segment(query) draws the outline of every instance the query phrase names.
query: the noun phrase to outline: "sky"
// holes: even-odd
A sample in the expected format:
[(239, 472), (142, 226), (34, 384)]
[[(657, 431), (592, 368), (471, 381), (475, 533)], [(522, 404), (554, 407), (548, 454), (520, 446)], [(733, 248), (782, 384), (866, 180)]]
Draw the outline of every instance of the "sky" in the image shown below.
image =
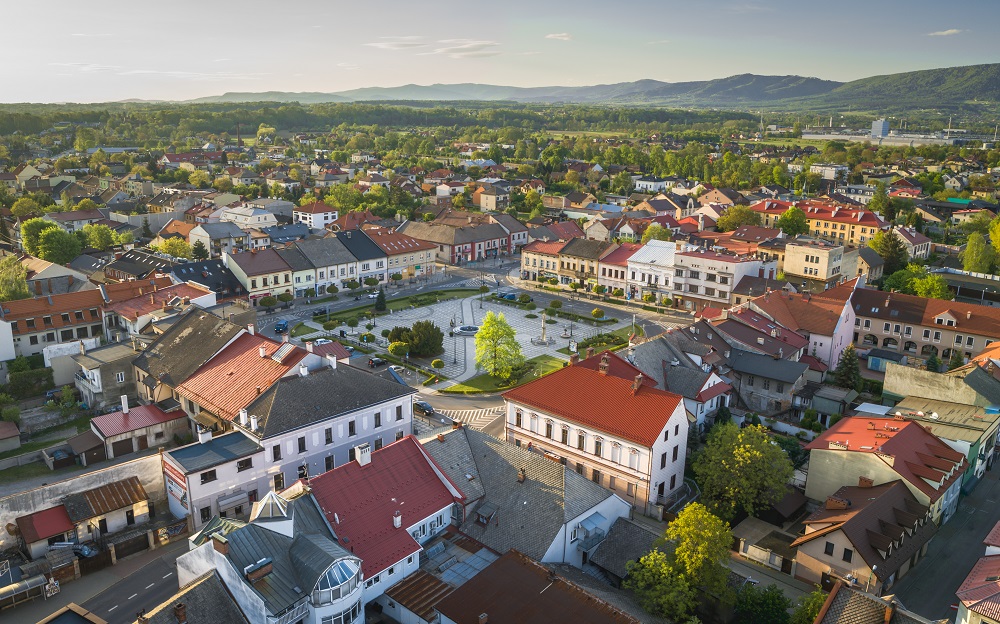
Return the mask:
[(92, 102), (137, 99), (181, 100), (236, 91), (339, 91), (363, 87), (466, 82), (520, 86), (577, 86), (651, 79), (674, 82), (720, 78), (743, 73), (810, 76), (839, 81), (921, 69), (1000, 62), (1000, 49), (991, 30), (1000, 22), (1000, 1), (962, 0), (959, 10), (942, 11), (940, 3), (927, 0), (842, 0), (820, 3), (785, 0), (506, 0), (502, 3), (328, 0), (263, 1), (173, 0), (169, 2), (48, 0), (43, 5), (21, 1), (4, 7), (4, 28), (0, 43), (0, 102)]

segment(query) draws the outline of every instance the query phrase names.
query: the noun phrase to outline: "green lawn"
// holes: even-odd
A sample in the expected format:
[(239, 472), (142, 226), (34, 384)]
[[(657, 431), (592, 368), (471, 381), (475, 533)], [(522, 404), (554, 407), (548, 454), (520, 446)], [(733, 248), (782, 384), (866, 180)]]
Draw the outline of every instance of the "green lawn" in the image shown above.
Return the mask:
[(526, 361), (528, 369), (515, 383), (511, 384), (503, 382), (485, 373), (461, 383), (442, 389), (441, 392), (447, 393), (464, 394), (489, 393), (503, 391), (558, 370), (564, 366), (565, 360), (550, 355), (541, 355)]
[(321, 331), (309, 326), (304, 323), (299, 323), (291, 329), (290, 334), (293, 337), (298, 337), (316, 332)]
[[(479, 294), (478, 289), (447, 289), (436, 291), (397, 298), (387, 297), (387, 310), (397, 311), (410, 308), (415, 298), (422, 305), (427, 305), (453, 299), (466, 297)], [(363, 315), (374, 308), (374, 300), (369, 300), (373, 303), (352, 308), (332, 312), (331, 317), (338, 319), (346, 319), (352, 316)], [(325, 314), (313, 316), (313, 320), (320, 323), (328, 320)]]
[(0, 470), (0, 483), (9, 483), (32, 478), (52, 475), (51, 482), (57, 481), (70, 475), (70, 473), (77, 472), (83, 468), (77, 465), (53, 471), (50, 471), (44, 462), (39, 461), (23, 465)]

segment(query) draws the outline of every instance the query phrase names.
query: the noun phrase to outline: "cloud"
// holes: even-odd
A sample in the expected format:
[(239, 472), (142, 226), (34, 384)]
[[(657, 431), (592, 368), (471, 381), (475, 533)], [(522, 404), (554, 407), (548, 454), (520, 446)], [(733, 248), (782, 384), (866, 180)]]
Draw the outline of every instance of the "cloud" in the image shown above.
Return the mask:
[(402, 50), (427, 47), (427, 43), (423, 42), (423, 37), (419, 36), (400, 36), (398, 37), (379, 37), (385, 41), (372, 42), (364, 44), (366, 46), (389, 50)]
[(552, 33), (545, 35), (545, 39), (550, 39), (564, 41), (569, 41), (573, 38), (569, 33)]
[(69, 35), (73, 37), (96, 38), (110, 37), (113, 35), (110, 33), (72, 33)]
[(664, 40), (656, 40), (647, 42), (647, 45), (662, 45), (670, 43), (670, 40), (662, 39)]
[(120, 66), (112, 65), (106, 65), (94, 63), (76, 62), (67, 62), (65, 63), (50, 63), (49, 66), (62, 67), (70, 69), (74, 69), (81, 73), (97, 73), (108, 72), (120, 69)]
[(341, 62), (336, 64), (336, 68), (337, 67), (346, 71), (354, 71), (360, 68), (357, 64), (349, 62)]
[(135, 69), (123, 70), (116, 75), (127, 76), (141, 76), (145, 75), (179, 79), (200, 81), (221, 80), (246, 80), (258, 78), (268, 75), (264, 73), (207, 72), (199, 72), (175, 70)]
[(496, 49), (500, 44), (494, 41), (459, 39), (440, 40), (438, 43), (447, 45), (436, 48), (430, 52), (420, 53), (428, 55), (442, 55), (456, 59), (489, 57), (501, 54), (500, 50)]
[(960, 29), (956, 29), (952, 28), (954, 29), (950, 29), (928, 33), (928, 36), (950, 36), (958, 34), (964, 31)]

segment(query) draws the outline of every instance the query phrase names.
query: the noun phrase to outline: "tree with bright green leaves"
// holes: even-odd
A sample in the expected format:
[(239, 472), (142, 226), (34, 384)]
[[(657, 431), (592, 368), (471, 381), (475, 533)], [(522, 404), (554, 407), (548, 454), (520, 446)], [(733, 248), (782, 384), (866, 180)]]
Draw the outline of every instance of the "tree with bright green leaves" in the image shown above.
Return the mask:
[(731, 423), (713, 426), (703, 451), (699, 452), (694, 462), (693, 469), (707, 505), (715, 513), (727, 520), (733, 518), (741, 511), (751, 515), (781, 499), (786, 494), (786, 485), (793, 472), (792, 464), (782, 449), (772, 444), (766, 429), (758, 425), (741, 428)]
[(0, 259), (0, 301), (4, 302), (29, 298), (32, 296), (27, 283), (27, 270), (16, 255), (8, 255)]
[(802, 234), (807, 234), (809, 231), (808, 221), (805, 212), (799, 208), (793, 206), (786, 210), (776, 221), (775, 226), (783, 232), (786, 236), (791, 237)]
[(717, 222), (717, 230), (724, 232), (733, 231), (743, 226), (750, 225), (757, 226), (761, 225), (762, 221), (761, 214), (744, 205), (732, 205), (720, 216)]
[(964, 365), (965, 364), (964, 359), (962, 352), (958, 349), (952, 349), (952, 350), (948, 365), (948, 370), (951, 371)]
[(699, 592), (706, 592), (723, 602), (727, 601), (729, 592), (726, 583), (728, 572), (727, 563), (733, 538), (727, 523), (711, 513), (704, 505), (694, 502), (684, 507), (675, 520), (669, 524), (662, 538), (655, 543), (652, 551), (638, 560), (627, 565), (628, 575), (622, 586), (634, 592), (644, 609), (652, 615), (678, 620), (687, 617), (696, 607)]
[(641, 243), (645, 244), (651, 240), (669, 241), (673, 241), (673, 234), (671, 230), (656, 223), (648, 225), (641, 238)]
[(11, 207), (11, 214), (22, 222), (28, 219), (41, 216), (44, 212), (42, 208), (37, 202), (30, 198), (19, 198)]
[(390, 354), (396, 357), (400, 357), (401, 358), (408, 354), (410, 347), (408, 343), (400, 341), (389, 343), (387, 350)]
[(116, 245), (116, 238), (115, 233), (109, 226), (101, 224), (88, 224), (83, 227), (83, 232), (87, 240), (87, 245), (91, 248), (101, 251), (105, 251)]
[(21, 237), (24, 250), (30, 255), (37, 256), (39, 240), (41, 233), (48, 229), (59, 228), (55, 222), (39, 218), (32, 218), (21, 223)]
[(800, 598), (790, 618), (789, 624), (813, 624), (827, 598), (828, 594), (818, 589)]
[(159, 250), (163, 253), (178, 258), (191, 258), (192, 254), (192, 248), (183, 238), (177, 237), (173, 237), (165, 240), (159, 246)]
[(790, 618), (788, 611), (791, 606), (791, 602), (777, 585), (772, 583), (763, 588), (752, 584), (744, 585), (738, 593), (735, 607), (736, 623), (741, 624), (789, 624)]
[(268, 295), (263, 297), (258, 300), (258, 305), (269, 309), (275, 307), (278, 303), (277, 299), (273, 296)]
[(991, 220), (988, 230), (990, 241), (996, 253), (1000, 256), (1000, 215)]
[(959, 225), (959, 229), (965, 234), (970, 235), (973, 233), (978, 233), (984, 236), (988, 235), (995, 219), (992, 213), (986, 210), (984, 210), (975, 214), (970, 218), (966, 220)]
[(984, 236), (976, 231), (969, 235), (965, 249), (961, 252), (960, 257), (963, 263), (963, 268), (965, 271), (981, 273), (990, 273), (996, 260), (996, 253), (994, 249), (986, 243)]
[(889, 201), (887, 189), (884, 183), (880, 181), (877, 183), (875, 192), (867, 205), (868, 209), (880, 215), (885, 216), (889, 206)]
[(514, 369), (522, 364), (524, 359), (514, 330), (506, 320), (504, 315), (490, 311), (485, 316), (479, 330), (475, 335), (476, 361), (477, 365), (485, 370), (490, 376), (501, 379), (509, 379)]
[(379, 284), (379, 280), (377, 278), (373, 277), (368, 277), (364, 278), (364, 284), (369, 287), (373, 287), (378, 285)]
[(378, 292), (377, 297), (374, 304), (374, 310), (378, 312), (382, 312), (386, 310), (386, 298), (384, 290), (381, 287)]
[(210, 176), (206, 171), (199, 170), (191, 172), (188, 178), (188, 183), (199, 188), (205, 188), (209, 186), (210, 182)]
[(543, 202), (541, 194), (536, 189), (531, 189), (525, 194), (523, 203), (525, 211), (530, 213), (536, 210), (540, 212), (543, 206)]
[(335, 285), (331, 284), (326, 287), (326, 292), (331, 295), (335, 294), (339, 292), (339, 288)]
[(37, 256), (42, 259), (55, 264), (63, 265), (67, 264), (80, 255), (82, 249), (82, 245), (78, 237), (57, 227), (43, 230), (39, 236), (38, 243)]
[(941, 366), (941, 362), (936, 353), (932, 352), (928, 358), (925, 363), (925, 367), (927, 371), (934, 372), (940, 372)]
[(209, 252), (206, 246), (203, 241), (199, 240), (193, 244), (191, 248), (192, 258), (198, 260), (205, 260), (209, 258)]
[(930, 274), (924, 277), (916, 279), (912, 283), (914, 294), (920, 297), (932, 299), (953, 300), (955, 295), (950, 289), (946, 280), (940, 274)]
[(344, 286), (353, 292), (360, 288), (360, 283), (356, 280), (352, 279), (344, 283)]
[(294, 300), (294, 295), (288, 292), (283, 292), (279, 294), (276, 297), (279, 302), (288, 303)]
[(884, 274), (890, 275), (906, 266), (908, 259), (908, 252), (903, 242), (897, 234), (893, 231), (885, 231), (879, 230), (867, 244), (884, 260)]
[(863, 385), (863, 379), (861, 375), (858, 355), (853, 344), (848, 344), (846, 348), (842, 351), (839, 361), (833, 373), (833, 383), (842, 388), (860, 391)]

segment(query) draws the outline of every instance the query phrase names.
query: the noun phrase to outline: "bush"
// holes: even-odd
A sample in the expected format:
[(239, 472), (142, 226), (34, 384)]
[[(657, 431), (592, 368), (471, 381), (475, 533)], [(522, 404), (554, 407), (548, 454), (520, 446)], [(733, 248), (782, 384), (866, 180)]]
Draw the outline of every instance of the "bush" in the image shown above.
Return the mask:
[(434, 359), (431, 363), (431, 367), (435, 369), (440, 369), (444, 367), (444, 364), (443, 360), (439, 359)]
[(346, 322), (346, 323), (351, 329), (358, 327), (359, 323), (358, 319), (355, 317), (351, 318), (349, 318)]
[(323, 329), (327, 331), (331, 331), (336, 329), (340, 324), (339, 320), (334, 319), (330, 319), (332, 320), (327, 321), (322, 324)]
[(523, 304), (527, 304), (531, 301), (531, 297), (526, 293), (523, 293), (518, 296), (518, 301)]
[(388, 338), (390, 333), (390, 330), (388, 329), (383, 329), (380, 333), (383, 338)]
[(535, 319), (539, 318), (538, 315), (530, 313), (528, 314), (526, 314), (525, 317), (527, 319)]
[(405, 342), (391, 342), (388, 347), (388, 352), (393, 355), (397, 357), (402, 357), (406, 355), (409, 351), (409, 344)]
[(277, 299), (272, 296), (265, 296), (258, 300), (258, 305), (267, 308), (271, 308), (277, 305), (278, 303)]
[(601, 295), (602, 295), (607, 291), (607, 287), (603, 285), (598, 285), (595, 289), (595, 293)]
[(578, 290), (582, 286), (578, 283), (574, 282), (569, 285), (569, 287), (574, 291)]
[(339, 292), (339, 288), (336, 286), (332, 284), (331, 284), (326, 287), (326, 292), (329, 294), (335, 294)]
[(348, 288), (350, 290), (355, 290), (359, 288), (360, 287), (360, 283), (356, 280), (352, 279), (344, 283), (344, 286)]
[(364, 283), (366, 286), (373, 287), (378, 285), (380, 281), (376, 278), (372, 277), (368, 277), (364, 279)]
[(293, 301), (294, 297), (291, 293), (284, 292), (286, 293), (281, 293), (277, 296), (277, 300), (281, 302), (286, 303)]
[(531, 302), (528, 303), (523, 307), (527, 310), (534, 310), (538, 307), (535, 303)]
[(310, 288), (305, 290), (304, 295), (306, 297), (315, 297), (316, 293), (315, 289)]
[(370, 333), (363, 333), (360, 337), (360, 341), (364, 343), (375, 343), (375, 338), (374, 334)]
[(550, 301), (549, 306), (551, 309), (556, 310), (560, 309), (562, 307), (562, 303), (560, 300), (554, 299), (554, 300)]
[(656, 299), (656, 295), (652, 293), (647, 293), (642, 296), (642, 300), (648, 303), (655, 303)]
[(5, 391), (16, 399), (23, 399), (41, 394), (54, 387), (53, 376), (53, 371), (50, 367), (19, 372), (13, 372), (9, 374), (9, 382)]
[(624, 297), (625, 294), (623, 289), (619, 288), (615, 289), (612, 294), (615, 297)]
[(554, 286), (559, 284), (559, 282), (558, 278), (550, 278), (549, 281), (550, 284)]
[(592, 310), (591, 314), (595, 319), (599, 319), (604, 317), (604, 313), (605, 314), (603, 310), (599, 308), (596, 308)]

